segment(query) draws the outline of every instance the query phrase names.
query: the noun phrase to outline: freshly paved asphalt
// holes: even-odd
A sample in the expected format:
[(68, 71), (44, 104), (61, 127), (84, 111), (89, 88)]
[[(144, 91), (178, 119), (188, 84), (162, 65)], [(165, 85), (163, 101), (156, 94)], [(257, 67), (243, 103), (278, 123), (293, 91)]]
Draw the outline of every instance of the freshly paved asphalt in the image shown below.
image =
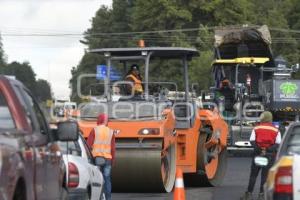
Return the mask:
[[(225, 178), (222, 185), (218, 187), (186, 188), (186, 199), (189, 200), (238, 200), (243, 193), (246, 189), (249, 177), (251, 160), (250, 157), (244, 156), (234, 157), (232, 156), (228, 158), (228, 164)], [(163, 193), (113, 193), (112, 198), (114, 200), (141, 200), (139, 199), (148, 200), (169, 200), (173, 199), (172, 193), (167, 194)], [(257, 191), (260, 179), (258, 176), (256, 191)], [(255, 195), (258, 193), (256, 192)]]

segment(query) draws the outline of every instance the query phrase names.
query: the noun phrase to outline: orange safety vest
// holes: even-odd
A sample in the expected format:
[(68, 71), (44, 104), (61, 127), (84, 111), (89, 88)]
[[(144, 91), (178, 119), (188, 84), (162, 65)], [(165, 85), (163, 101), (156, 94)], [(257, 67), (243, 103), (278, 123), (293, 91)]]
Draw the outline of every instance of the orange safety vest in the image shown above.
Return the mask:
[(106, 126), (102, 125), (95, 127), (94, 131), (95, 133), (95, 138), (92, 151), (93, 157), (103, 157), (107, 159), (112, 159), (111, 148), (111, 141), (113, 136), (113, 132)]
[(134, 75), (131, 74), (129, 75), (125, 78), (132, 78), (134, 81), (134, 91), (137, 92), (142, 93), (143, 92), (142, 81), (136, 78)]

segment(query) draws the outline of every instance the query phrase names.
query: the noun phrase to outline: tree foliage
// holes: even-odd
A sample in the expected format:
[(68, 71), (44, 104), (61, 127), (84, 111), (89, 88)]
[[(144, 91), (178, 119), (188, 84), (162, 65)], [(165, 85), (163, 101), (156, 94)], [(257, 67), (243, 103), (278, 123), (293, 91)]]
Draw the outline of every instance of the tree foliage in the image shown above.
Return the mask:
[(5, 64), (4, 52), (3, 47), (1, 36), (0, 34), (0, 68), (4, 66)]
[(44, 102), (50, 99), (52, 99), (51, 88), (51, 87), (48, 81), (42, 79), (38, 79), (36, 83), (36, 86), (35, 93), (37, 97), (40, 102)]
[(9, 75), (15, 76), (17, 80), (21, 81), (26, 87), (32, 91), (35, 91), (36, 89), (36, 75), (33, 70), (31, 66), (28, 62), (20, 63), (15, 61), (11, 63), (10, 63), (6, 66), (4, 70), (4, 74)]
[[(130, 47), (137, 46), (138, 39), (144, 39), (146, 46), (173, 46), (194, 47), (200, 50), (201, 56), (190, 63), (190, 77), (191, 81), (197, 83), (200, 88), (206, 88), (210, 86), (211, 78), (211, 72), (210, 65), (213, 59), (213, 31), (215, 26), (238, 25), (260, 25), (267, 24), (271, 30), (272, 40), (272, 49), (275, 57), (281, 55), (291, 64), (299, 62), (299, 53), (300, 47), (299, 42), (299, 33), (288, 32), (291, 29), (300, 29), (300, 13), (299, 15), (300, 3), (298, 0), (285, 0), (283, 1), (271, 0), (165, 0), (114, 0), (111, 8), (102, 6), (97, 12), (95, 16), (92, 20), (91, 28), (86, 31), (86, 36), (82, 42), (86, 44), (89, 49), (97, 48), (116, 47)], [(73, 88), (71, 97), (77, 97), (75, 88), (78, 75), (87, 72), (95, 72), (95, 65), (104, 63), (103, 58), (86, 53), (83, 57), (78, 65), (72, 69), (72, 78), (69, 85)], [(183, 80), (181, 72), (175, 69), (176, 64), (170, 62), (168, 63), (157, 63), (156, 68), (150, 68), (150, 74), (154, 74), (153, 80), (168, 80), (171, 78), (177, 81)], [(182, 29), (190, 29), (190, 31), (161, 31), (164, 30), (180, 30)], [(146, 31), (158, 31), (156, 32), (145, 32)]]
[(47, 99), (51, 99), (52, 95), (51, 94), (51, 87), (49, 83), (45, 80), (41, 79), (36, 80), (36, 75), (33, 70), (30, 64), (31, 63), (25, 62), (21, 63), (14, 61), (8, 64), (4, 63), (4, 64), (0, 69), (0, 74), (8, 75), (13, 76), (18, 80), (22, 82), (37, 98), (40, 101), (46, 101)]

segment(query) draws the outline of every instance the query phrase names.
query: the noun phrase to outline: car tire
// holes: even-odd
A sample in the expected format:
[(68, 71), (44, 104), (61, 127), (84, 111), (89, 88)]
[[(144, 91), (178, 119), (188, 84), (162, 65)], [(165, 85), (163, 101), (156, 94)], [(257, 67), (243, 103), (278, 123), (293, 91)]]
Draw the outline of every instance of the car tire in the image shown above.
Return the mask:
[(18, 181), (18, 183), (15, 190), (13, 197), (13, 200), (26, 200), (26, 189), (23, 181)]
[(24, 189), (20, 188), (18, 188), (15, 193), (13, 199), (14, 200), (26, 200), (26, 195), (24, 191)]
[(100, 197), (100, 200), (106, 200), (105, 195), (103, 192)]
[(61, 193), (61, 197), (60, 200), (69, 200), (68, 193), (66, 189), (64, 188), (63, 188)]
[(90, 200), (90, 195), (87, 193), (85, 193), (84, 198), (84, 200)]

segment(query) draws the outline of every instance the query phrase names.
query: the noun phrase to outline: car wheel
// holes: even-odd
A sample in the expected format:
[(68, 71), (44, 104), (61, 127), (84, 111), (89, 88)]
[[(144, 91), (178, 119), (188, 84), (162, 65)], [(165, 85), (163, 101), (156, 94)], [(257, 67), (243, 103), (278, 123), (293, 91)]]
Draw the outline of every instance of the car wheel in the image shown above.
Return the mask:
[(26, 200), (26, 190), (25, 185), (23, 181), (19, 181), (17, 185), (13, 196), (13, 200)]
[(13, 200), (26, 200), (26, 195), (24, 191), (24, 189), (20, 188), (18, 188), (15, 193), (14, 196)]
[(90, 200), (90, 195), (87, 193), (85, 193), (84, 198), (84, 200)]
[(103, 192), (100, 197), (100, 200), (106, 200), (105, 195)]
[(66, 189), (64, 188), (63, 187), (61, 194), (61, 198), (59, 199), (64, 200), (69, 200), (68, 195), (68, 193)]

